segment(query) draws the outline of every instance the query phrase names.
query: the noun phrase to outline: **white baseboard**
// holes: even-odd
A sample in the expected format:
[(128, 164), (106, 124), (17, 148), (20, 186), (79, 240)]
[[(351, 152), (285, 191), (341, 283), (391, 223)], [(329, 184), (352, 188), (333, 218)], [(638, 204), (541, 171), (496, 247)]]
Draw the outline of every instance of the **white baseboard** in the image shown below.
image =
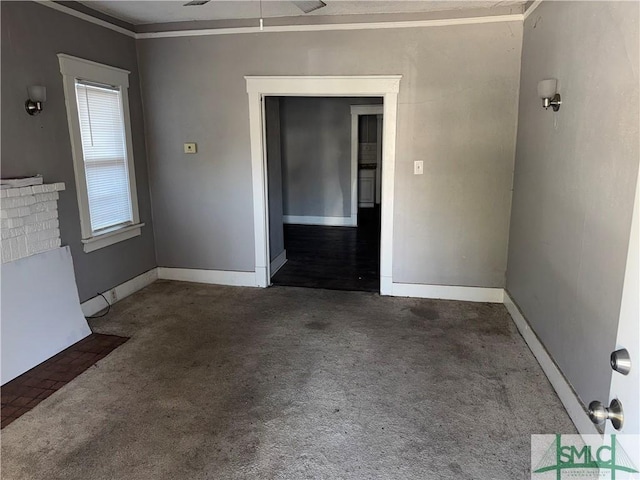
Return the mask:
[(305, 216), (283, 215), (283, 224), (290, 224), (313, 225), (330, 226), (357, 226), (357, 216), (342, 217), (328, 216)]
[(158, 278), (162, 279), (191, 282), (235, 286), (244, 286), (253, 287), (257, 286), (255, 272), (226, 271), (218, 270), (210, 270), (158, 267)]
[(284, 251), (279, 255), (271, 262), (270, 267), (270, 273), (272, 277), (285, 265), (287, 261), (286, 250), (282, 250)]
[[(156, 268), (150, 270), (103, 293), (110, 305), (126, 297), (149, 285), (158, 279), (158, 272)], [(85, 317), (94, 315), (107, 307), (105, 300), (102, 296), (98, 295), (80, 304), (82, 311)]]
[(386, 294), (394, 296), (454, 300), (478, 302), (503, 303), (504, 295), (504, 289), (498, 288), (452, 286), (417, 284), (392, 283), (391, 288), (391, 292)]
[(534, 355), (557, 394), (578, 431), (581, 435), (592, 434), (596, 435), (600, 433), (595, 426), (590, 420), (586, 411), (582, 403), (573, 389), (539, 339), (515, 303), (505, 290), (504, 297), (504, 304), (525, 341)]

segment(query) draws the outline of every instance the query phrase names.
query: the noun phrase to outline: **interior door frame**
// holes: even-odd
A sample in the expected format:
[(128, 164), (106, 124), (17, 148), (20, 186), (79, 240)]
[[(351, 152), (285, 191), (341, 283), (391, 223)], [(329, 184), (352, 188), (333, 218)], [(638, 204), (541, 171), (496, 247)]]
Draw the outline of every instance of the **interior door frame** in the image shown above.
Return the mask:
[(255, 261), (256, 287), (267, 287), (270, 283), (270, 266), (268, 222), (268, 190), (266, 172), (266, 157), (264, 121), (264, 105), (263, 98), (267, 96), (358, 97), (383, 96), (383, 137), (380, 272), (380, 294), (390, 295), (392, 291), (393, 216), (394, 198), (396, 127), (399, 86), (402, 75), (370, 75), (368, 76), (245, 76), (249, 107), (250, 137), (254, 215)]
[[(358, 171), (358, 152), (359, 144), (358, 140), (359, 128), (359, 117), (362, 115), (382, 115), (384, 119), (384, 108), (383, 104), (370, 104), (368, 105), (351, 105), (351, 171), (352, 175), (351, 179), (352, 183), (351, 204), (351, 220), (354, 227), (358, 225)], [(374, 205), (375, 203), (375, 197), (376, 193), (374, 190)]]

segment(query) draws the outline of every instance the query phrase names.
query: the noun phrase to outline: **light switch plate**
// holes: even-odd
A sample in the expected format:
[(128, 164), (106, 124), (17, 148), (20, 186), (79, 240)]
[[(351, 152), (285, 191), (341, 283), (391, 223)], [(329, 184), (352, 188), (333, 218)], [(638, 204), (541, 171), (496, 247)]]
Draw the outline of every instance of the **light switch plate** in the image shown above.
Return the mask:
[(189, 154), (197, 153), (197, 144), (195, 143), (184, 143), (184, 153)]
[(414, 175), (422, 175), (423, 173), (423, 161), (414, 161)]

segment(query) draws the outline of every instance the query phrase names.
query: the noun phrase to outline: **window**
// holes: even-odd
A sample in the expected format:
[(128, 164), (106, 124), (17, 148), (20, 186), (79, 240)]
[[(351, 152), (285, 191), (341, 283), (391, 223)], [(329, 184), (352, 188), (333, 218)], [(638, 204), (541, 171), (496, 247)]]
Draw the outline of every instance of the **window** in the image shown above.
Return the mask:
[(81, 223), (82, 241), (86, 253), (140, 235), (143, 224), (139, 222), (128, 103), (128, 71), (59, 53), (60, 69), (63, 77)]

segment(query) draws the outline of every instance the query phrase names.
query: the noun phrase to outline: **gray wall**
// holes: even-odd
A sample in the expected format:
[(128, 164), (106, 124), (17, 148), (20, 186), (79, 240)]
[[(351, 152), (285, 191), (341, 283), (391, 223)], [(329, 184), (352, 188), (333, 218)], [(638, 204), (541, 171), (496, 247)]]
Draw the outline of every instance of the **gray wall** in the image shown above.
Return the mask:
[[(248, 103), (244, 75), (314, 75), (403, 74), (399, 96), (397, 148), (394, 248), (394, 280), (399, 282), (504, 287), (514, 152), (522, 25), (516, 22), (431, 28), (275, 33), (148, 39), (138, 42), (148, 141), (158, 262), (161, 266), (246, 271), (254, 271), (254, 241)], [(199, 153), (186, 161), (180, 151), (186, 138), (199, 142)], [(424, 160), (425, 175), (413, 176), (413, 160)]]
[[(2, 123), (1, 128), (2, 177), (43, 174), (45, 182), (64, 182), (67, 190), (60, 193), (59, 214), (62, 243), (71, 247), (80, 298), (83, 301), (132, 278), (156, 266), (147, 170), (141, 99), (138, 79), (135, 41), (131, 38), (32, 2), (1, 2)], [(56, 53), (64, 53), (131, 70), (129, 93), (138, 196), (141, 221), (146, 223), (141, 236), (86, 254), (82, 248), (79, 216), (71, 150), (61, 74)], [(34, 117), (27, 115), (24, 108), (27, 85), (40, 84), (47, 86), (47, 101), (41, 114)]]
[(266, 97), (265, 102), (265, 119), (268, 187), (269, 213), (269, 238), (270, 258), (271, 262), (284, 251), (283, 210), (282, 169), (281, 132), (280, 99), (276, 97)]
[[(507, 288), (552, 356), (584, 402), (608, 400), (610, 373), (608, 355), (614, 350), (639, 154), (638, 118), (640, 114), (638, 95), (638, 2), (543, 2), (525, 22), (516, 163), (508, 265)], [(549, 77), (558, 79), (563, 105), (558, 113), (543, 110), (536, 91), (538, 81)]]
[(312, 216), (351, 217), (351, 105), (364, 104), (381, 104), (382, 98), (318, 97), (282, 97), (281, 102), (282, 147), (283, 159), (283, 195), (285, 215)]

